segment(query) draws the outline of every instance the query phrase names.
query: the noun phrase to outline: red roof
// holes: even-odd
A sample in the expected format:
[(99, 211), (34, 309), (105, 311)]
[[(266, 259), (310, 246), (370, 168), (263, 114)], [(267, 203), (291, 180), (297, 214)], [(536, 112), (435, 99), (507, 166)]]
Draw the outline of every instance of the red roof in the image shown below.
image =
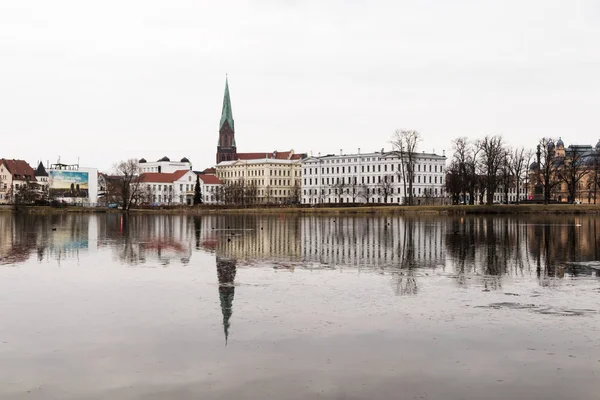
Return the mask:
[(299, 153), (293, 153), (290, 151), (281, 152), (279, 151), (272, 151), (274, 152), (251, 153), (237, 153), (237, 158), (240, 160), (265, 159), (266, 158), (270, 159), (289, 160), (287, 159), (295, 160), (302, 159), (305, 154)]
[(202, 180), (204, 184), (222, 184), (222, 182), (219, 178), (214, 175), (211, 175), (201, 174), (197, 176), (199, 176), (200, 180)]
[[(29, 177), (29, 180), (36, 181), (33, 168), (24, 160), (15, 160), (1, 159), (0, 163), (4, 164), (14, 179), (19, 180), (23, 180), (23, 177)], [(15, 175), (19, 175), (19, 178), (15, 177)]]
[(174, 179), (173, 178), (173, 173), (167, 173), (147, 172), (149, 173), (144, 173), (140, 175), (140, 182), (153, 183), (172, 183)]
[(172, 173), (166, 173), (150, 172), (144, 173), (140, 175), (140, 181), (147, 183), (172, 183), (178, 180), (191, 170), (179, 170)]
[(191, 170), (178, 170), (173, 173), (174, 179), (172, 180), (178, 180), (182, 177), (188, 172)]

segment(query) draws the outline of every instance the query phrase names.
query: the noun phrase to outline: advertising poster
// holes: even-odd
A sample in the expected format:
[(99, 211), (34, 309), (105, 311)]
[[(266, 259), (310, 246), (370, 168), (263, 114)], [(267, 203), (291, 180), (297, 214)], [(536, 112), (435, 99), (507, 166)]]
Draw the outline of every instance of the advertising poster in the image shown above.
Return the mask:
[(89, 193), (88, 180), (88, 172), (61, 170), (53, 170), (48, 171), (50, 184), (49, 192), (51, 197), (57, 198), (64, 197), (72, 197), (87, 198)]

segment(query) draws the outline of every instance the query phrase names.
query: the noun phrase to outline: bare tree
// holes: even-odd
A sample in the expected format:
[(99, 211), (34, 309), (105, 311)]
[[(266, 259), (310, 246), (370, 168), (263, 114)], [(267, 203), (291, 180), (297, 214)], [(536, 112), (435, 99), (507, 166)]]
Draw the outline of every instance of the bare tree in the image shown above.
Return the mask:
[(446, 192), (450, 194), (452, 200), (452, 204), (456, 205), (461, 202), (461, 195), (464, 196), (464, 192), (463, 178), (461, 175), (460, 167), (457, 162), (454, 158), (450, 163), (450, 164), (446, 172), (445, 187)]
[(114, 167), (115, 173), (119, 178), (120, 199), (122, 208), (122, 210), (127, 211), (138, 202), (141, 191), (141, 181), (139, 173), (139, 166), (137, 160), (133, 159), (119, 162)]
[(392, 139), (393, 153), (397, 155), (400, 159), (400, 170), (398, 174), (402, 179), (404, 187), (404, 195), (407, 196), (407, 188), (408, 190), (408, 205), (413, 205), (413, 199), (414, 195), (413, 191), (414, 175), (417, 156), (416, 151), (421, 140), (421, 136), (419, 132), (412, 130), (396, 130)]
[(574, 202), (578, 196), (579, 192), (580, 182), (590, 171), (590, 168), (583, 156), (583, 153), (574, 148), (568, 148), (559, 168), (558, 175), (559, 179), (565, 183), (567, 187), (568, 197), (568, 202)]
[(456, 165), (458, 176), (459, 184), (461, 188), (462, 198), (462, 202), (466, 203), (467, 195), (468, 193), (469, 200), (469, 204), (474, 205), (478, 183), (477, 164), (478, 166), (480, 149), (479, 147), (470, 143), (466, 137), (459, 137), (453, 141), (453, 160)]
[(393, 175), (384, 175), (381, 179), (377, 186), (378, 186), (378, 192), (382, 195), (384, 199), (384, 203), (388, 203), (388, 197), (392, 195), (393, 193)]
[(336, 195), (337, 199), (337, 203), (342, 203), (343, 201), (342, 195), (343, 195), (345, 188), (346, 190), (347, 185), (344, 179), (344, 177), (339, 177), (335, 179), (337, 180), (333, 186), (334, 190), (334, 194)]
[(351, 197), (352, 201), (352, 203), (356, 203), (357, 198), (360, 197), (361, 193), (361, 185), (359, 184), (356, 176), (354, 176), (350, 181), (348, 185), (348, 193)]
[(504, 145), (502, 137), (497, 135), (495, 136), (486, 135), (485, 137), (477, 142), (477, 146), (481, 149), (481, 159), (479, 165), (481, 173), (485, 180), (486, 200), (487, 204), (493, 204), (493, 197), (498, 185), (498, 177), (499, 171), (504, 159), (505, 152), (503, 147)]
[(597, 194), (598, 188), (600, 185), (600, 148), (596, 147), (596, 148), (593, 154), (592, 165), (592, 171), (588, 180), (589, 192), (591, 198), (591, 193), (593, 193), (593, 203), (596, 204)]
[(511, 167), (512, 163), (512, 149), (508, 148), (504, 148), (499, 170), (499, 183), (501, 184), (503, 192), (503, 202), (507, 205), (509, 202), (509, 191), (514, 185), (514, 177), (512, 173)]
[(513, 149), (510, 161), (510, 169), (514, 179), (515, 188), (517, 196), (516, 197), (516, 204), (519, 204), (520, 200), (520, 195), (521, 183), (525, 176), (528, 172), (528, 170), (532, 155), (531, 151), (525, 150), (525, 148), (523, 147)]
[(258, 200), (258, 190), (257, 186), (255, 182), (251, 180), (244, 188), (244, 192), (245, 202), (248, 204), (256, 204)]
[(364, 198), (366, 203), (370, 203), (370, 199), (372, 198), (373, 193), (372, 193), (370, 188), (366, 184), (362, 184), (360, 190), (360, 196)]
[(39, 193), (37, 189), (37, 184), (33, 182), (27, 181), (27, 182), (20, 184), (18, 188), (15, 189), (14, 194), (14, 203), (18, 205), (19, 204), (31, 204), (40, 198)]
[(302, 190), (298, 180), (296, 180), (292, 189), (291, 188), (290, 197), (290, 203), (293, 204), (300, 204), (302, 195), (301, 190)]
[(537, 170), (535, 171), (538, 183), (543, 187), (543, 194), (544, 204), (548, 204), (548, 203), (555, 188), (560, 182), (558, 175), (558, 171), (560, 164), (555, 158), (555, 149), (554, 140), (550, 138), (542, 138), (537, 147), (536, 158), (537, 156)]

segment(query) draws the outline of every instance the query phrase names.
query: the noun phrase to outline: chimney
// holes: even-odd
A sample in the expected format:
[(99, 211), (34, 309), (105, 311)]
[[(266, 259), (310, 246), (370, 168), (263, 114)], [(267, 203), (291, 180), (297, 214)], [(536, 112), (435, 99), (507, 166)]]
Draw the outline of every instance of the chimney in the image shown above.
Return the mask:
[(359, 146), (358, 151), (359, 156), (361, 151), (360, 147)]
[(445, 158), (445, 150), (443, 150), (443, 155)]
[(340, 157), (342, 154), (342, 149), (340, 149)]

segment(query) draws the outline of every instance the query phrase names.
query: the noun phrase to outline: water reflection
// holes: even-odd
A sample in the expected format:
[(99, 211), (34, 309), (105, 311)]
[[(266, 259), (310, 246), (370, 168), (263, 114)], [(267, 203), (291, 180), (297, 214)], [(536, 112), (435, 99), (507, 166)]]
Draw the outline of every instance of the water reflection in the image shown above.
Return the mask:
[(225, 343), (227, 344), (229, 333), (229, 329), (231, 325), (230, 320), (233, 313), (233, 303), (235, 291), (234, 283), (236, 272), (236, 261), (229, 259), (223, 259), (217, 256), (216, 261), (217, 271), (219, 286), (218, 290), (221, 309), (223, 317), (223, 326), (225, 339)]
[[(487, 290), (501, 289), (503, 276), (521, 276), (534, 273), (543, 285), (549, 279), (580, 275), (599, 274), (596, 265), (580, 263), (600, 260), (600, 249), (596, 240), (600, 219), (595, 216), (532, 216), (515, 218), (485, 216), (452, 218), (431, 216), (417, 217), (334, 217), (283, 215), (279, 216), (226, 216), (120, 215), (116, 214), (98, 215), (69, 214), (46, 216), (2, 214), (0, 218), (0, 263), (7, 265), (18, 265), (25, 262), (34, 254), (38, 262), (78, 259), (82, 253), (109, 251), (114, 259), (131, 266), (151, 266), (186, 265), (191, 264), (195, 251), (214, 255), (218, 270), (220, 265), (233, 265), (233, 272), (218, 276), (221, 286), (232, 283), (235, 276), (235, 263), (258, 265), (265, 263), (290, 268), (351, 268), (391, 275), (397, 294), (415, 294), (419, 292), (418, 277), (428, 270), (455, 274), (459, 286), (475, 281)], [(231, 276), (231, 282), (223, 280), (225, 276)]]

